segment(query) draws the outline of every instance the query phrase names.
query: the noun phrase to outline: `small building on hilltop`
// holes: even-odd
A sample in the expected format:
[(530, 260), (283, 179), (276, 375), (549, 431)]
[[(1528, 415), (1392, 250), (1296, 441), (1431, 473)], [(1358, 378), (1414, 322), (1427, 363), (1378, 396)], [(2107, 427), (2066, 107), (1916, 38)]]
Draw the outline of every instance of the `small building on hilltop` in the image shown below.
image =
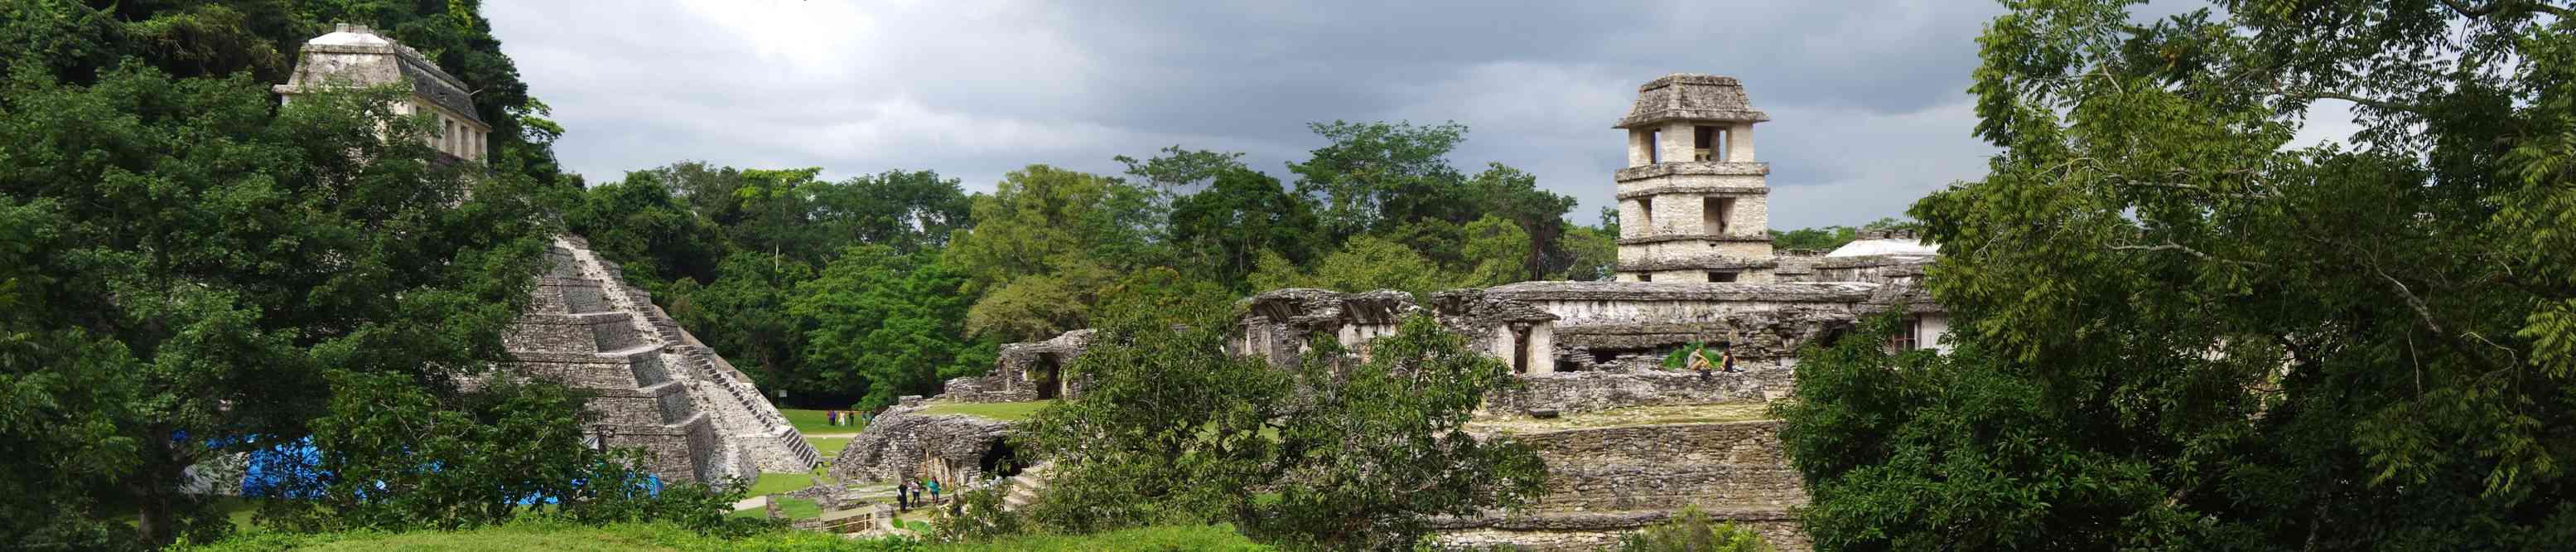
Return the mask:
[(294, 101), (297, 96), (324, 90), (399, 85), (411, 89), (410, 100), (390, 106), (396, 115), (425, 114), (435, 119), (438, 131), (426, 139), (435, 150), (465, 161), (484, 161), (488, 152), (487, 138), (492, 128), (477, 115), (467, 84), (444, 71), (419, 52), (383, 36), (364, 25), (340, 24), (330, 33), (309, 40), (300, 48), (297, 64), (287, 83), (273, 87), (285, 103)]

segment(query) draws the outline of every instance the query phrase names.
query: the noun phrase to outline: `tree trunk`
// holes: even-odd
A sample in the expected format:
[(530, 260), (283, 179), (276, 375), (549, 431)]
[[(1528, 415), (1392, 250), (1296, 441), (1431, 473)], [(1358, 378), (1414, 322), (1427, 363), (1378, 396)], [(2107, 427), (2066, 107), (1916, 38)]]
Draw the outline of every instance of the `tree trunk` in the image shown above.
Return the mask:
[[(175, 540), (179, 524), (177, 505), (179, 499), (177, 486), (188, 463), (171, 449), (178, 444), (165, 440), (145, 446), (142, 460), (133, 477), (125, 483), (137, 509), (137, 534), (141, 542), (148, 547), (156, 549), (167, 546)], [(170, 435), (170, 432), (158, 432), (157, 435)]]

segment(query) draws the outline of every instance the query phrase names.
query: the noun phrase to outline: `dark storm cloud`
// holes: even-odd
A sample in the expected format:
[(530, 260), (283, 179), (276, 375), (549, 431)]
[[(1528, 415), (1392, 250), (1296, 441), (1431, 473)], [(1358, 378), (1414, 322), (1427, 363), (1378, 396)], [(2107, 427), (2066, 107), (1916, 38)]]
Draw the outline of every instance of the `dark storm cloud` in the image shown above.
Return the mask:
[(1912, 199), (1955, 180), (1976, 178), (1990, 149), (1968, 135), (1974, 119), (1963, 91), (1976, 60), (1973, 39), (1996, 8), (1978, 1), (1574, 3), (1498, 6), (1488, 3), (1113, 3), (864, 2), (737, 0), (688, 5), (636, 2), (492, 4), (493, 25), (533, 89), (571, 131), (557, 147), (569, 167), (596, 181), (685, 158), (739, 166), (825, 166), (833, 176), (925, 167), (965, 179), (970, 189), (987, 190), (1003, 173), (1034, 162), (1114, 173), (1113, 154), (1143, 155), (1168, 145), (1247, 152), (1257, 167), (1287, 179), (1283, 163), (1318, 145), (1305, 123), (1335, 120), (1457, 121), (1474, 129), (1455, 160), (1471, 170), (1496, 161), (1537, 173), (1543, 186), (1582, 200), (1574, 219), (1589, 223), (1613, 190), (1608, 174), (1624, 162), (1623, 135), (1608, 126), (1624, 112), (1638, 84), (1669, 72), (1710, 72), (1744, 78), (1754, 102), (1775, 120), (1756, 131), (1757, 156), (1772, 163), (1774, 227), (1857, 223), (1899, 213)]

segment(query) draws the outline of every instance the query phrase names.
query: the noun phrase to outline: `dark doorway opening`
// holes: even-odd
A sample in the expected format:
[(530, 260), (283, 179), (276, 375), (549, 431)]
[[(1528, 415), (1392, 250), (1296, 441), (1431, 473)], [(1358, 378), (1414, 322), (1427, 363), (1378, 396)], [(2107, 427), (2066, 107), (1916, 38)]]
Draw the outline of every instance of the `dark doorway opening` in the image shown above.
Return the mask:
[(1055, 353), (1042, 353), (1038, 355), (1037, 365), (1033, 366), (1030, 375), (1037, 390), (1037, 395), (1040, 400), (1058, 399), (1063, 388), (1061, 369), (1061, 362)]
[(1512, 370), (1514, 374), (1525, 374), (1529, 372), (1531, 359), (1530, 326), (1526, 324), (1512, 324), (1510, 328), (1514, 351)]
[(983, 473), (1003, 478), (1013, 477), (1020, 474), (1024, 467), (1016, 454), (1016, 450), (1005, 441), (996, 439), (979, 458), (978, 465)]

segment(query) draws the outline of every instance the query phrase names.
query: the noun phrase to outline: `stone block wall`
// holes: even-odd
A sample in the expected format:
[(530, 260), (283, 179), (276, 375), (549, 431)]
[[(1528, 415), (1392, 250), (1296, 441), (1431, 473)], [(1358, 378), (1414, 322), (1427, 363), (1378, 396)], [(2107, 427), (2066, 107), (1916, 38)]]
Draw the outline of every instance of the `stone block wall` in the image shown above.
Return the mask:
[(1531, 446), (1547, 463), (1550, 471), (1542, 496), (1522, 511), (1444, 522), (1443, 545), (1457, 547), (1498, 545), (1530, 550), (1592, 550), (1615, 545), (1620, 535), (1665, 520), (1685, 507), (1694, 505), (1714, 518), (1752, 527), (1780, 550), (1806, 550), (1809, 540), (1795, 525), (1793, 510), (1808, 503), (1801, 477), (1788, 466), (1777, 437), (1779, 421), (1748, 422), (1633, 426), (1521, 434), (1509, 437)]
[(1776, 368), (1732, 374), (1715, 371), (1704, 380), (1697, 373), (1681, 371), (1611, 371), (1565, 372), (1529, 375), (1522, 378), (1523, 388), (1488, 395), (1483, 410), (1498, 414), (1551, 410), (1566, 414), (1593, 412), (1626, 407), (1760, 402), (1767, 399), (1767, 373)]

